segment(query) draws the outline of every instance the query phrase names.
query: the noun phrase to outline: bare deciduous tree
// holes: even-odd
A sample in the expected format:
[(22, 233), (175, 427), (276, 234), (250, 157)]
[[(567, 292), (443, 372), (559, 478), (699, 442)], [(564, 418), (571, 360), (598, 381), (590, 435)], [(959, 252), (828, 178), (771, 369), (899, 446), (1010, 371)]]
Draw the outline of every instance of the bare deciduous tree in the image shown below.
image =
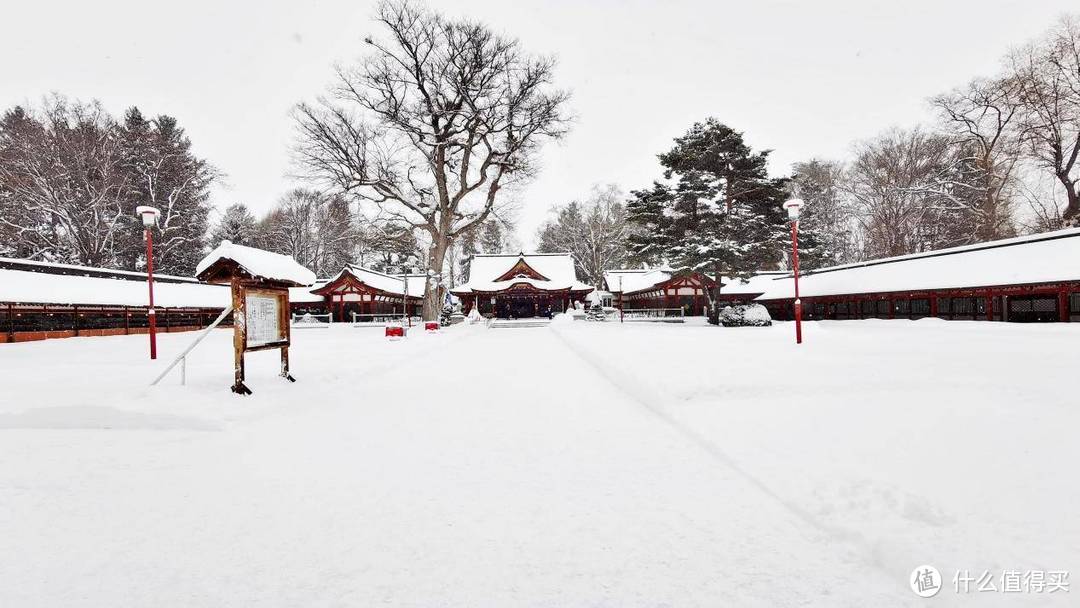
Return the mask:
[(347, 201), (339, 197), (329, 197), (315, 191), (303, 189), (295, 189), (284, 196), (277, 205), (258, 225), (258, 240), (261, 248), (289, 255), (321, 277), (331, 276), (352, 261), (357, 238), (355, 227)]
[(1065, 191), (1066, 205), (1061, 215), (1064, 223), (1072, 225), (1080, 224), (1080, 162), (1080, 50), (1080, 17), (1066, 16), (1045, 37), (1014, 52), (1010, 58), (1011, 76), (1016, 82), (1020, 106), (1018, 125), (1021, 138), (1036, 161), (1054, 175)]
[(870, 258), (901, 255), (972, 242), (975, 224), (970, 195), (977, 191), (964, 160), (971, 156), (966, 147), (954, 145), (948, 138), (913, 129), (891, 131), (875, 139), (862, 143), (849, 170), (845, 185), (858, 211), (865, 256)]
[(4, 236), (0, 249), (8, 255), (99, 266), (135, 269), (145, 267), (142, 223), (133, 213), (137, 205), (157, 205), (163, 212), (155, 232), (155, 268), (166, 273), (190, 273), (202, 255), (207, 227), (210, 186), (218, 174), (208, 163), (192, 154), (190, 142), (176, 120), (166, 115), (148, 121), (133, 107), (120, 125), (97, 103), (70, 102), (60, 96), (51, 96), (38, 111), (15, 107), (0, 118), (0, 234)]
[(132, 187), (121, 165), (120, 143), (115, 122), (98, 103), (70, 103), (62, 97), (51, 97), (38, 116), (18, 107), (7, 113), (0, 124), (0, 221), (13, 240), (11, 253), (23, 257), (99, 266), (112, 264), (120, 217), (133, 211), (122, 205)]
[[(357, 66), (340, 68), (329, 96), (314, 104), (302, 104), (295, 110), (300, 134), (295, 157), (304, 173), (365, 204), (377, 207), (380, 214), (426, 232), (430, 240), (427, 265), (437, 273), (443, 270), (447, 251), (461, 234), (488, 218), (498, 201), (499, 190), (531, 173), (536, 152), (544, 139), (561, 137), (569, 126), (564, 107), (569, 95), (552, 87), (554, 59), (527, 55), (516, 40), (497, 35), (482, 23), (449, 19), (407, 1), (380, 4), (375, 20), (388, 32), (388, 40), (366, 39), (370, 52)], [(441, 307), (443, 286), (429, 283), (425, 294), (424, 317), (433, 320)]]
[(626, 240), (630, 230), (625, 207), (622, 202), (625, 197), (622, 191), (615, 185), (594, 188), (588, 199), (583, 204), (575, 201), (554, 210), (556, 217), (542, 225), (538, 232), (539, 252), (570, 252), (574, 257), (578, 272), (582, 279), (597, 288), (602, 286), (604, 271), (624, 267), (628, 255)]
[(933, 98), (932, 103), (938, 112), (948, 135), (961, 148), (970, 152), (970, 156), (958, 158), (959, 162), (967, 162), (973, 170), (963, 192), (964, 196), (954, 202), (970, 211), (974, 215), (975, 241), (988, 241), (1014, 235), (1012, 193), (1020, 150), (1014, 128), (1018, 114), (1018, 88), (1015, 79), (1000, 78), (991, 80), (975, 79), (965, 87)]
[(805, 162), (795, 163), (788, 187), (792, 195), (805, 201), (806, 205), (800, 220), (800, 227), (815, 231), (820, 241), (821, 253), (816, 259), (809, 257), (801, 262), (805, 269), (855, 261), (860, 257), (858, 223), (850, 196), (844, 191), (845, 169), (842, 163), (819, 159), (812, 159)]

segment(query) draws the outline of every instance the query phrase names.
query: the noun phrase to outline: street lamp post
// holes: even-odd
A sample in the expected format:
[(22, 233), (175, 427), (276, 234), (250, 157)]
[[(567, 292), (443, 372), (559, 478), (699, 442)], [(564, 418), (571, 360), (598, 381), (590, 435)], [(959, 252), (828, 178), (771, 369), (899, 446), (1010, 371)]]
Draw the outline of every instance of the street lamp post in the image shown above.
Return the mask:
[(799, 265), (798, 242), (798, 224), (800, 211), (804, 204), (802, 200), (797, 198), (786, 201), (783, 206), (787, 211), (791, 226), (792, 242), (792, 261), (794, 276), (794, 309), (796, 333), (796, 340), (797, 344), (802, 344), (802, 334), (801, 330), (802, 310), (801, 301), (799, 293)]
[(154, 303), (153, 278), (153, 246), (151, 229), (157, 222), (160, 212), (157, 208), (149, 206), (138, 206), (135, 213), (142, 218), (145, 231), (144, 236), (146, 243), (147, 273), (147, 279), (149, 295), (148, 314), (150, 350), (150, 356), (152, 360), (156, 359), (156, 313)]
[(411, 317), (408, 308), (408, 271), (403, 266), (402, 283), (402, 287), (403, 293), (402, 297), (403, 309), (403, 313), (407, 321), (408, 326), (411, 327)]
[(623, 277), (621, 273), (619, 276), (619, 305), (620, 319), (620, 323), (624, 323), (624, 315), (623, 310), (624, 306), (623, 299)]

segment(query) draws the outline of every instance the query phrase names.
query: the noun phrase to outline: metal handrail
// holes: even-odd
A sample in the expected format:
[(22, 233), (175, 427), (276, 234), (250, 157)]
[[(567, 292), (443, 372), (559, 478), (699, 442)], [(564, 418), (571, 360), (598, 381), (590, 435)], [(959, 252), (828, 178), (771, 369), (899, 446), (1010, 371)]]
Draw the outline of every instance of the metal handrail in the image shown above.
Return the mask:
[(233, 312), (233, 308), (230, 303), (222, 312), (209, 326), (200, 332), (199, 336), (166, 367), (152, 382), (151, 386), (157, 385), (178, 363), (182, 363), (181, 368), (181, 385), (186, 385), (186, 356), (209, 334), (210, 330), (215, 329), (229, 314)]

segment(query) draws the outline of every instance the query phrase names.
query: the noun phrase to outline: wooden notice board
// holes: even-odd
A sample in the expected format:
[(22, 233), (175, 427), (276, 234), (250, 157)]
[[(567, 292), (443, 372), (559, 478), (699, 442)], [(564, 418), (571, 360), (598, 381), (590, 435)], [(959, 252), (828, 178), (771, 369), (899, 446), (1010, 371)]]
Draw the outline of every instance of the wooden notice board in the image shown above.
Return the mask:
[(288, 350), (291, 342), (289, 315), (289, 294), (287, 288), (270, 286), (234, 278), (231, 282), (234, 317), (234, 384), (231, 390), (239, 394), (251, 394), (251, 390), (245, 385), (245, 353), (259, 350), (280, 349), (281, 355), (280, 375), (291, 381), (296, 381), (290, 374)]

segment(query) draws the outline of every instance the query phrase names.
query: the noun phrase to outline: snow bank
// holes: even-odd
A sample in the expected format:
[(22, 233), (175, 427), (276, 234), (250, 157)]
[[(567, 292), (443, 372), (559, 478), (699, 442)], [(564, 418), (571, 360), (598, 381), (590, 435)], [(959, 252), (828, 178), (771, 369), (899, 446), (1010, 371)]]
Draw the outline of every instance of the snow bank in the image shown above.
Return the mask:
[[(689, 321), (685, 324), (553, 323), (550, 330), (488, 331), (457, 326), (395, 342), (346, 324), (294, 335), (290, 356), (295, 384), (280, 379), (277, 352), (253, 353), (246, 360), (250, 399), (232, 396), (232, 332), (212, 332), (188, 360), (188, 386), (181, 387), (175, 374), (151, 390), (144, 385), (191, 340), (191, 334), (160, 334), (158, 362), (146, 358), (146, 335), (1, 345), (0, 366), (5, 381), (0, 443), (0, 606), (155, 606), (182, 603), (185, 607), (385, 605), (390, 606), (926, 606), (907, 586), (915, 565), (933, 563), (947, 578), (937, 605), (1069, 606), (1077, 593), (953, 595), (950, 578), (957, 569), (998, 574), (1005, 568), (1080, 571), (1080, 487), (1073, 483), (1080, 413), (1071, 390), (1080, 326), (928, 321), (849, 321), (806, 323), (804, 344), (796, 347), (790, 322), (752, 331), (729, 331)], [(178, 428), (187, 423), (159, 415), (204, 421), (217, 432)]]
[(131, 430), (195, 430), (202, 431), (217, 430), (221, 428), (210, 422), (196, 418), (175, 415), (167, 413), (152, 413), (126, 410), (105, 406), (58, 406), (32, 409), (13, 414), (0, 413), (0, 429), (108, 429)]
[[(946, 585), (941, 594), (956, 602), (950, 579), (958, 569), (980, 574), (987, 569), (999, 578), (1004, 569), (1079, 571), (1080, 525), (1070, 512), (1080, 499), (1080, 487), (1061, 478), (1062, 466), (1080, 461), (1080, 445), (1074, 438), (1080, 412), (1063, 383), (1073, 377), (1080, 326), (945, 321), (907, 322), (867, 320), (804, 323), (804, 344), (795, 345), (793, 324), (785, 321), (757, 331), (725, 332), (690, 326), (580, 324), (572, 333), (555, 327), (555, 333), (631, 398), (657, 414), (657, 419), (719, 457), (780, 502), (799, 512), (825, 539), (853, 544), (852, 560), (844, 567), (867, 573), (880, 570), (903, 582), (917, 564), (932, 563), (944, 574)], [(1067, 605), (1067, 599), (985, 593), (976, 598), (992, 605)], [(845, 604), (835, 599), (807, 602), (811, 605)], [(885, 605), (907, 599), (906, 590)], [(717, 351), (729, 355), (716, 362)]]

